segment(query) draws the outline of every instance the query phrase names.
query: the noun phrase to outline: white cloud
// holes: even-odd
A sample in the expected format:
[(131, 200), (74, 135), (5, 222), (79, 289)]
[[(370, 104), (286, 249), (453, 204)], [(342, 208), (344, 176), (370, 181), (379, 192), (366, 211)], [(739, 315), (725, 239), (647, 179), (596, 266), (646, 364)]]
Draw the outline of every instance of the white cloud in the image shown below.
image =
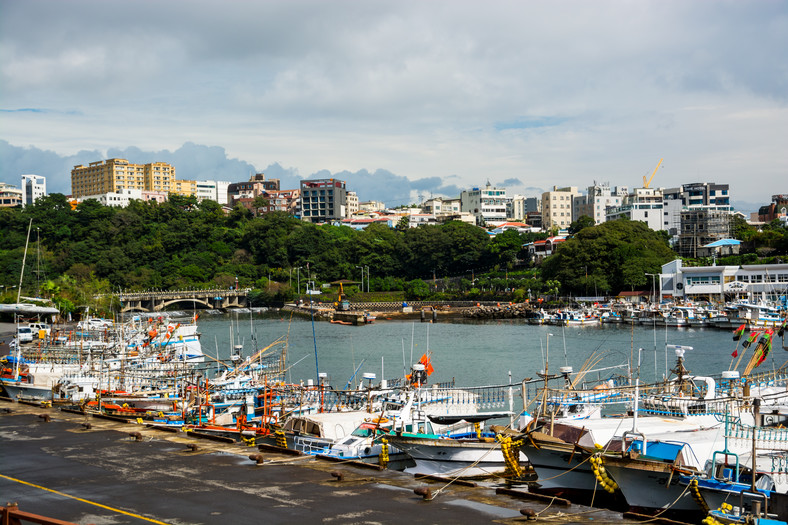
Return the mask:
[[(731, 184), (734, 198), (767, 202), (771, 193), (782, 192), (788, 160), (783, 138), (788, 135), (788, 72), (784, 50), (788, 48), (788, 8), (784, 2), (689, 2), (674, 0), (626, 1), (506, 2), (444, 1), (428, 2), (282, 1), (215, 3), (206, 1), (110, 2), (95, 0), (16, 2), (0, 0), (4, 15), (0, 20), (0, 137), (15, 146), (33, 146), (69, 157), (79, 151), (134, 147), (147, 151), (176, 150), (188, 142), (221, 146), (229, 156), (260, 167), (280, 163), (306, 175), (317, 172), (386, 173), (412, 181), (441, 177), (459, 188), (516, 178), (525, 186), (590, 185), (594, 180), (632, 187), (664, 157), (660, 186), (705, 180)], [(14, 183), (18, 173), (0, 173), (0, 178)]]

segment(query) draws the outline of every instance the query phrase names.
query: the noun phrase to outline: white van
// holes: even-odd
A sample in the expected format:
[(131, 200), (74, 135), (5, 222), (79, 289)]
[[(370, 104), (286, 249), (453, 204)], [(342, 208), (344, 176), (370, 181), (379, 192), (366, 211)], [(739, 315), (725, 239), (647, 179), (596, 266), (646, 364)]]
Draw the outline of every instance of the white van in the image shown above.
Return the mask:
[(29, 327), (20, 326), (17, 330), (17, 339), (19, 343), (28, 343), (33, 341), (33, 330)]
[(45, 323), (37, 322), (28, 323), (28, 325), (31, 329), (33, 333), (34, 338), (44, 339), (50, 335), (51, 330), (49, 325)]

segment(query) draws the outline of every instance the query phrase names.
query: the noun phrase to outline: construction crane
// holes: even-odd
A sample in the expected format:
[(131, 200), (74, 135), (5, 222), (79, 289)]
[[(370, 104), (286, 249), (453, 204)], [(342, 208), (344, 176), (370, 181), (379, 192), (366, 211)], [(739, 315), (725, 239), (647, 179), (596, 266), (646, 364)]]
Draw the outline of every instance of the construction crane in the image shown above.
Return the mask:
[(651, 175), (651, 177), (647, 179), (645, 175), (643, 177), (644, 188), (648, 189), (650, 184), (653, 179), (663, 160), (661, 158), (655, 169)]

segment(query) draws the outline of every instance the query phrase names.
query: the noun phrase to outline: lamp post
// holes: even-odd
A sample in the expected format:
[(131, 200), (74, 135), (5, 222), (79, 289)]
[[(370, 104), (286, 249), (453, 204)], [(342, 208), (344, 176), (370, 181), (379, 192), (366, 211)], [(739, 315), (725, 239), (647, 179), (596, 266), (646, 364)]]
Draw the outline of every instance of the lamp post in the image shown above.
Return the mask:
[(297, 295), (300, 295), (300, 269), (303, 267), (298, 267), (296, 268), (297, 272)]
[(364, 289), (364, 267), (362, 266), (356, 265), (355, 267), (360, 269), (361, 271), (361, 290), (363, 293)]
[(369, 292), (370, 290), (370, 283), (369, 266), (365, 266), (367, 277), (366, 283), (367, 288), (366, 291)]

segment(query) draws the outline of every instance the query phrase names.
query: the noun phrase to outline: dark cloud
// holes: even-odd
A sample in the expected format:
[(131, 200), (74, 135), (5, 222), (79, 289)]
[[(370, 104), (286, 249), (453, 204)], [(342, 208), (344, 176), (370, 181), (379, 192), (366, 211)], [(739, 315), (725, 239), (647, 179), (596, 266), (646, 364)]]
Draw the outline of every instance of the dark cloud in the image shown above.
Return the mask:
[(73, 167), (82, 164), (86, 165), (91, 162), (105, 158), (99, 151), (81, 151), (74, 155), (62, 156), (52, 151), (44, 150), (34, 147), (23, 147), (13, 146), (4, 140), (0, 140), (0, 180), (19, 187), (21, 183), (21, 174), (32, 174), (44, 176), (47, 180), (47, 192), (52, 193), (70, 194), (70, 174)]
[(417, 194), (451, 197), (457, 197), (461, 190), (455, 185), (444, 185), (441, 177), (430, 177), (411, 181), (406, 177), (381, 169), (371, 172), (364, 169), (354, 172), (321, 170), (304, 177), (294, 168), (286, 168), (277, 163), (272, 163), (262, 170), (243, 160), (229, 158), (224, 148), (187, 142), (175, 150), (145, 151), (137, 147), (111, 148), (105, 153), (97, 151), (82, 151), (75, 155), (65, 156), (33, 147), (25, 148), (12, 145), (0, 139), (0, 180), (19, 186), (21, 174), (34, 174), (46, 176), (48, 192), (70, 194), (70, 173), (74, 166), (111, 158), (123, 158), (135, 163), (166, 162), (175, 167), (177, 178), (185, 180), (223, 180), (233, 182), (247, 181), (253, 174), (261, 172), (271, 179), (280, 179), (280, 186), (284, 189), (298, 188), (302, 179), (333, 178), (345, 180), (348, 190), (357, 192), (360, 201), (377, 200), (392, 206), (413, 203)]

